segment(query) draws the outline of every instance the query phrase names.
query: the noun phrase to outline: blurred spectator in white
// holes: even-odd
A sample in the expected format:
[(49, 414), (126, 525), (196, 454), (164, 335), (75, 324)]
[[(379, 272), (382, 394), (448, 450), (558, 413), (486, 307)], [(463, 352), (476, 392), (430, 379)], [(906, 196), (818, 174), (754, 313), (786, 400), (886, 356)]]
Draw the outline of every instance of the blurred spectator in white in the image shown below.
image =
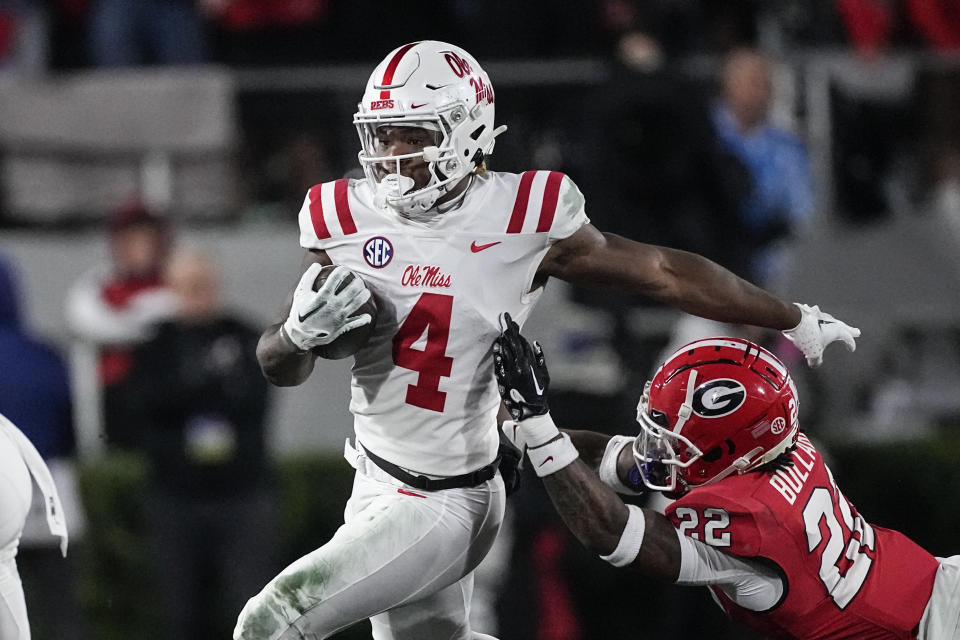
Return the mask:
[(35, 74), (45, 72), (49, 62), (48, 23), (48, 16), (43, 4), (26, 0), (0, 0), (0, 71), (24, 74)]
[(803, 144), (795, 135), (772, 124), (769, 118), (774, 96), (771, 62), (761, 52), (750, 49), (738, 49), (730, 53), (724, 63), (721, 80), (721, 98), (713, 108), (713, 120), (721, 143), (748, 168), (752, 181), (752, 189), (741, 210), (741, 227), (747, 235), (746, 244), (752, 253), (746, 277), (762, 286), (775, 288), (783, 279), (790, 258), (784, 243), (808, 221), (814, 206), (814, 194), (807, 152)]
[[(77, 411), (94, 411), (96, 425), (80, 427), (105, 434), (108, 444), (120, 446), (134, 445), (135, 430), (128, 424), (118, 395), (132, 364), (131, 346), (149, 338), (156, 322), (171, 315), (174, 309), (174, 300), (162, 284), (162, 271), (168, 255), (171, 239), (168, 222), (136, 201), (115, 211), (109, 222), (109, 239), (110, 261), (82, 275), (69, 291), (65, 309), (68, 326), (77, 341), (73, 356), (73, 384), (99, 382), (90, 388), (74, 390)], [(96, 363), (91, 365), (86, 354), (90, 347), (96, 348)], [(84, 370), (92, 366), (97, 367), (97, 372)]]
[[(60, 490), (72, 537), (77, 540), (84, 519), (77, 489), (70, 393), (66, 366), (58, 353), (49, 345), (29, 335), (21, 325), (20, 298), (12, 266), (0, 254), (0, 413), (16, 424), (46, 463)], [(65, 562), (57, 546), (57, 540), (49, 535), (46, 498), (43, 492), (33, 492), (32, 507), (29, 490), (23, 498), (29, 511), (17, 527), (22, 530), (18, 563), (30, 610), (45, 612), (33, 618), (33, 637), (37, 640), (69, 640), (81, 637), (82, 629), (77, 603), (73, 556)], [(19, 508), (4, 502), (1, 527), (7, 527), (6, 515)], [(16, 469), (11, 461), (4, 461), (3, 470), (12, 474)], [(7, 640), (8, 636), (0, 628), (0, 638)], [(0, 549), (0, 561), (7, 560)], [(0, 548), (8, 541), (0, 539)], [(4, 428), (0, 424), (0, 440)]]
[(211, 259), (197, 249), (174, 254), (165, 271), (166, 282), (177, 303), (176, 315), (159, 325), (156, 336), (135, 350), (133, 370), (125, 386), (132, 421), (141, 432), (140, 445), (151, 467), (146, 498), (146, 514), (158, 584), (157, 594), (167, 639), (186, 640), (229, 637), (236, 615), (248, 598), (280, 568), (273, 563), (276, 520), (275, 498), (270, 479), (266, 436), (267, 384), (254, 355), (260, 332), (223, 307), (219, 275)]
[(208, 46), (204, 21), (196, 0), (91, 0), (89, 11), (89, 44), (91, 61), (95, 66), (110, 67), (153, 65), (180, 65), (204, 63), (208, 61)]

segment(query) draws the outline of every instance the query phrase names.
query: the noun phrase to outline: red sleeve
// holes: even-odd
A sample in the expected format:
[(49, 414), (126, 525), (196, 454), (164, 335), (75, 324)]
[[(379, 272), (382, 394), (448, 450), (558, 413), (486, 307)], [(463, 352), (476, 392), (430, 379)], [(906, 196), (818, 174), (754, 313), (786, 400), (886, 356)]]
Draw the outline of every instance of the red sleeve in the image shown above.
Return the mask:
[(712, 487), (703, 487), (694, 490), (669, 506), (666, 510), (666, 515), (678, 530), (686, 535), (736, 555), (746, 557), (753, 557), (757, 555), (762, 541), (758, 519), (763, 517), (762, 506), (750, 497), (742, 497), (734, 498), (724, 492), (717, 491)]

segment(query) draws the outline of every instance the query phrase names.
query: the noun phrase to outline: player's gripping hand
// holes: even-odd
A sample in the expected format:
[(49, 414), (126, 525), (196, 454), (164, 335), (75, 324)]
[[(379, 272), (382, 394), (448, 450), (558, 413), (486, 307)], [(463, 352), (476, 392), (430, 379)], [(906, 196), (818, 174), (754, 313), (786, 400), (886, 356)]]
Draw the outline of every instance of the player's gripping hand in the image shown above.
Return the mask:
[(504, 404), (513, 419), (521, 421), (532, 416), (544, 415), (548, 413), (547, 394), (549, 383), (549, 375), (542, 350), (538, 342), (534, 342), (532, 346), (520, 333), (519, 327), (507, 312), (500, 315), (501, 334), (495, 339), (493, 347), (494, 368), (498, 384), (498, 389)]
[(289, 315), (282, 328), (293, 344), (302, 351), (330, 343), (346, 332), (370, 323), (373, 318), (367, 313), (351, 317), (372, 295), (359, 278), (355, 277), (349, 269), (340, 265), (332, 271), (317, 291), (313, 291), (313, 284), (322, 268), (321, 264), (313, 263), (303, 274), (295, 290)]
[(820, 311), (819, 307), (795, 303), (801, 311), (801, 319), (798, 325), (792, 329), (783, 331), (783, 335), (792, 342), (805, 355), (809, 367), (817, 367), (822, 363), (824, 350), (827, 345), (840, 339), (852, 353), (856, 348), (855, 338), (861, 335), (860, 330), (836, 319), (832, 315)]

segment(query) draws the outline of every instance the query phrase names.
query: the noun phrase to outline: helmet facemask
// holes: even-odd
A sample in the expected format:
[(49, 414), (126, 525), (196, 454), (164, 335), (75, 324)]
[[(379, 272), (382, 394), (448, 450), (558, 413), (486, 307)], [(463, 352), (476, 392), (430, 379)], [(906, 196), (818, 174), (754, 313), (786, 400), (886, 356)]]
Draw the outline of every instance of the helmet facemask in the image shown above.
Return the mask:
[[(379, 205), (388, 206), (409, 219), (428, 221), (441, 212), (436, 203), (450, 193), (492, 153), (495, 137), (507, 127), (494, 127), (494, 95), (486, 74), (467, 52), (455, 46), (435, 41), (425, 41), (406, 45), (389, 54), (373, 73), (354, 119), (361, 142), (359, 160)], [(377, 130), (383, 126), (423, 128), (436, 133), (434, 144), (404, 155), (384, 156), (378, 144)], [(402, 173), (404, 163), (422, 159), (429, 173), (427, 183), (420, 185)], [(456, 203), (447, 201), (443, 207), (452, 207)]]
[[(647, 382), (637, 408), (637, 420), (641, 427), (640, 432), (634, 442), (633, 454), (645, 485), (651, 490), (669, 492), (683, 490), (678, 470), (687, 468), (703, 455), (699, 448), (678, 432), (689, 417), (691, 410), (689, 400), (682, 405), (672, 431), (669, 425), (669, 417), (663, 413), (650, 408), (650, 390), (651, 382)], [(691, 371), (691, 378), (695, 378), (696, 372)]]

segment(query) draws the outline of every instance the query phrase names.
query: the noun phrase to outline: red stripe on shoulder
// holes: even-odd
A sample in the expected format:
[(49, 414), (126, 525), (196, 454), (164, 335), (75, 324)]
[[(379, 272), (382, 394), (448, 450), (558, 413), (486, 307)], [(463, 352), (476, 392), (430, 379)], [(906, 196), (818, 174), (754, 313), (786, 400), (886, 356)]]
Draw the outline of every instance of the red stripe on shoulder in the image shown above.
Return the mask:
[(527, 171), (522, 174), (516, 198), (506, 233), (520, 233), (522, 229), (524, 220), (526, 213), (533, 180), (537, 171)]
[(334, 197), (337, 214), (344, 235), (349, 235), (357, 232), (357, 228), (353, 219), (348, 200), (348, 179), (340, 179), (335, 182)]
[(557, 207), (560, 187), (564, 176), (562, 172), (551, 171), (547, 179), (538, 224), (536, 232), (545, 232), (550, 230), (555, 214)]
[[(393, 81), (393, 77), (400, 62), (404, 55), (414, 46), (419, 43), (415, 42), (402, 46), (389, 62), (381, 82), (381, 86), (389, 86)], [(390, 98), (390, 89), (381, 89), (380, 99), (384, 100)]]
[(311, 187), (308, 192), (309, 209), (312, 223), (316, 234), (319, 239), (328, 239), (331, 235), (325, 222), (321, 196), (323, 184)]

